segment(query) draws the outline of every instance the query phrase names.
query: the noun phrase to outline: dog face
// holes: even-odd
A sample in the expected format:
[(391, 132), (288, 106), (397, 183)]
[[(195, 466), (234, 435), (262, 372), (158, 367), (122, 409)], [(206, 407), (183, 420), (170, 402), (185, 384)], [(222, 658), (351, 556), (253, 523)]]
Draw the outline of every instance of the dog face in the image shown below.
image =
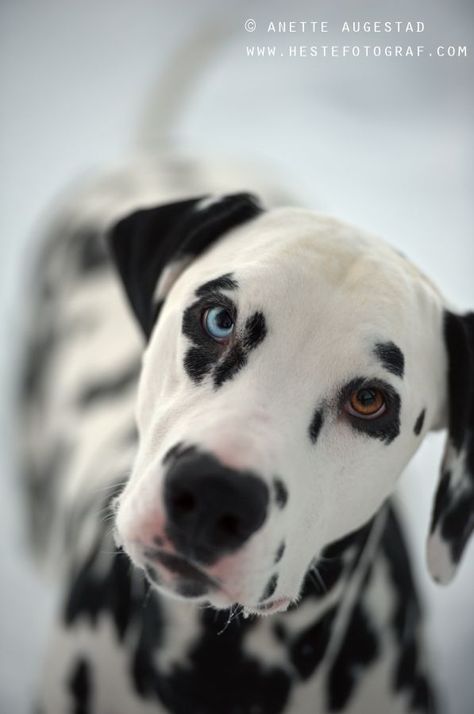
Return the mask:
[(253, 196), (241, 194), (217, 199), (201, 199), (140, 211), (122, 220), (110, 233), (110, 243), (131, 304), (149, 342), (144, 353), (136, 409), (140, 445), (131, 476), (117, 504), (117, 537), (134, 562), (145, 569), (151, 581), (168, 595), (203, 600), (224, 609), (236, 602), (261, 615), (281, 610), (297, 599), (307, 571), (328, 544), (364, 525), (393, 491), (396, 481), (428, 430), (450, 425), (450, 436), (435, 504), (429, 550), (429, 564), (436, 579), (448, 580), (472, 527), (472, 320), (446, 313), (440, 294), (418, 270), (386, 244), (333, 219), (298, 209), (261, 210)]

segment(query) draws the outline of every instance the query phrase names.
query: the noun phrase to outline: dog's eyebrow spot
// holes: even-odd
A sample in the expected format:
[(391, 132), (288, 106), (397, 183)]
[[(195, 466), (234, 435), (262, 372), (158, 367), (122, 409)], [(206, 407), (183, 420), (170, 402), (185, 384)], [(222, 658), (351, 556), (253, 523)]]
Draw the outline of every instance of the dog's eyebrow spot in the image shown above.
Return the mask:
[(322, 411), (319, 409), (317, 409), (314, 414), (311, 423), (309, 427), (309, 436), (312, 443), (315, 444), (319, 435), (321, 427), (322, 427), (323, 421)]
[(425, 415), (426, 410), (424, 408), (421, 413), (419, 415), (415, 423), (414, 428), (414, 434), (418, 436), (421, 432), (424, 423)]
[(284, 554), (286, 547), (286, 545), (284, 541), (282, 541), (277, 550), (275, 556), (274, 563), (277, 564), (282, 558)]
[(277, 587), (278, 581), (278, 574), (273, 574), (270, 578), (265, 587), (259, 602), (263, 602), (269, 598), (273, 595)]
[(234, 290), (238, 288), (238, 282), (234, 278), (232, 273), (228, 273), (211, 280), (202, 285), (194, 292), (197, 297), (203, 297), (221, 290)]
[(275, 492), (275, 501), (279, 508), (284, 508), (288, 500), (288, 491), (284, 483), (278, 478), (273, 479), (273, 484)]
[(404, 356), (399, 347), (392, 342), (387, 342), (385, 343), (379, 343), (375, 345), (374, 352), (377, 357), (382, 363), (383, 367), (389, 372), (401, 378), (403, 377), (404, 373), (405, 361)]

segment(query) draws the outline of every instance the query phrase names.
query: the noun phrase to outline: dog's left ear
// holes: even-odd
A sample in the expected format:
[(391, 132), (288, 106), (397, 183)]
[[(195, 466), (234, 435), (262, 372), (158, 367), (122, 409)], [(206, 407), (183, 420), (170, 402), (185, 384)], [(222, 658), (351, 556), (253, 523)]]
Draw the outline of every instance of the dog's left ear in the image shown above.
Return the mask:
[(438, 487), (435, 498), (427, 552), (429, 570), (435, 581), (447, 584), (453, 576), (474, 526), (474, 312), (461, 316), (446, 311), (444, 326), (444, 337), (447, 349), (448, 365), (448, 434)]
[(227, 231), (259, 215), (263, 210), (257, 198), (248, 192), (215, 197), (201, 197), (139, 210), (121, 219), (108, 233), (109, 245), (132, 308), (146, 338), (150, 336), (161, 306), (167, 294), (178, 277), (193, 260)]

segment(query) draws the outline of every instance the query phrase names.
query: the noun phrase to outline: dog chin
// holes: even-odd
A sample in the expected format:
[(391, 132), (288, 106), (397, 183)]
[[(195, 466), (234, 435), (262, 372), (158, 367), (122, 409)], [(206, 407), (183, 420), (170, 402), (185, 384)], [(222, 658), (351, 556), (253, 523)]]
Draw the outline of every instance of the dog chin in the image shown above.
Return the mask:
[(263, 616), (267, 616), (286, 611), (293, 601), (287, 597), (274, 598), (268, 602), (255, 604), (255, 601), (237, 601), (218, 591), (213, 591), (203, 594), (200, 588), (193, 583), (186, 583), (182, 582), (173, 584), (165, 584), (157, 582), (156, 577), (150, 577), (149, 567), (145, 569), (147, 577), (151, 584), (164, 596), (174, 600), (200, 605), (208, 605), (216, 610), (225, 611), (235, 609), (236, 613), (241, 614), (245, 617), (250, 615)]

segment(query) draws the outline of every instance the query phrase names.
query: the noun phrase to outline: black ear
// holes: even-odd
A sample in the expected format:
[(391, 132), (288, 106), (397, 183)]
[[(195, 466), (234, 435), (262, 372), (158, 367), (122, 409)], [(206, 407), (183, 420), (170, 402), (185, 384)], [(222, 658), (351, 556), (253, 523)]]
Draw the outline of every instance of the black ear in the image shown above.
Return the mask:
[(263, 211), (256, 196), (246, 193), (214, 197), (206, 196), (136, 211), (119, 221), (111, 230), (108, 236), (111, 251), (133, 310), (148, 340), (161, 306), (167, 294), (175, 281), (192, 260), (227, 231), (259, 215)]
[(446, 583), (452, 579), (474, 525), (474, 312), (460, 317), (448, 311), (445, 315), (444, 334), (448, 359), (448, 435), (437, 492), (435, 498), (430, 535), (428, 541), (428, 563), (431, 574), (437, 582)]

